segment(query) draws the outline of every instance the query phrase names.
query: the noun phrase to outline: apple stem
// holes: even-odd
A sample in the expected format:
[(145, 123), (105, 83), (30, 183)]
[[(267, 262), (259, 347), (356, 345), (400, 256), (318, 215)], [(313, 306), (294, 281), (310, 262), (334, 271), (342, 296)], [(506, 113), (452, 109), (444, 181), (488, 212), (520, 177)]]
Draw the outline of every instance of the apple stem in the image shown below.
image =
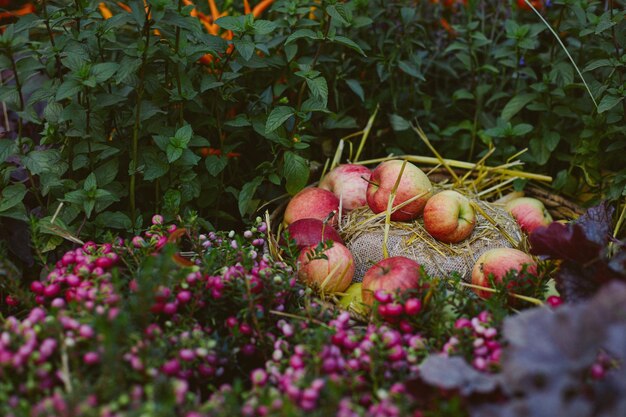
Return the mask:
[(369, 184), (373, 185), (374, 186), (379, 187), (379, 184), (366, 178), (363, 176), (360, 177)]
[(325, 226), (337, 213), (336, 209), (335, 211), (334, 209), (333, 211), (329, 213), (329, 214), (323, 221), (323, 225)]

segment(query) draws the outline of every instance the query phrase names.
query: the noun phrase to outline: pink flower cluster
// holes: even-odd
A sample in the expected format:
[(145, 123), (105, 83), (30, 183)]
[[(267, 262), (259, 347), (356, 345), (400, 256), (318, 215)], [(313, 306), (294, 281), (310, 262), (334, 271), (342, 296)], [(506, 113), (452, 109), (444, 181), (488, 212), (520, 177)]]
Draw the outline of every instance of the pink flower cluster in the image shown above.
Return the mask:
[(463, 318), (457, 319), (454, 326), (456, 330), (456, 335), (451, 337), (446, 343), (443, 348), (443, 353), (451, 355), (456, 353), (465, 348), (469, 348), (472, 364), (477, 370), (482, 371), (495, 370), (499, 367), (502, 350), (501, 342), (498, 340), (499, 332), (493, 325), (491, 315), (486, 311), (482, 311), (479, 315), (471, 319)]

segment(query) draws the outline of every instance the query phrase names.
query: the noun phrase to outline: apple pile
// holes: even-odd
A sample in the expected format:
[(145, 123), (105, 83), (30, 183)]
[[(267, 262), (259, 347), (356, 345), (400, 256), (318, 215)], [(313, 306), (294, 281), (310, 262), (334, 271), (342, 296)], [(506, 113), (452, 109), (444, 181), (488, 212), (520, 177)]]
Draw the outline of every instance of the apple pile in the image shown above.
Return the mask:
[[(439, 192), (433, 195), (431, 182), (424, 172), (413, 164), (402, 160), (388, 160), (380, 164), (372, 171), (364, 166), (356, 164), (341, 164), (324, 176), (317, 187), (309, 187), (296, 194), (287, 205), (284, 217), (286, 229), (300, 251), (298, 276), (301, 281), (326, 293), (351, 293), (346, 302), (358, 301), (370, 306), (374, 303), (376, 291), (392, 294), (409, 289), (420, 288), (421, 266), (414, 260), (401, 256), (390, 257), (375, 264), (365, 273), (362, 284), (355, 288), (350, 287), (355, 271), (354, 258), (335, 227), (340, 225), (341, 215), (357, 208), (367, 206), (375, 214), (387, 211), (391, 200), (392, 212), (389, 218), (393, 221), (413, 221), (423, 215), (424, 229), (434, 238), (443, 243), (454, 244), (464, 241), (472, 234), (478, 219), (469, 199), (459, 192), (451, 189)], [(535, 273), (536, 265), (531, 257), (523, 252), (508, 248), (498, 248), (484, 253), (475, 263), (472, 274), (472, 284), (486, 288), (493, 282), (500, 282), (510, 269), (520, 271), (526, 264), (528, 273)], [(549, 223), (552, 219), (539, 200), (519, 198), (510, 202), (506, 208), (525, 231), (530, 232), (539, 226)], [(476, 294), (487, 299), (492, 293), (475, 289)]]

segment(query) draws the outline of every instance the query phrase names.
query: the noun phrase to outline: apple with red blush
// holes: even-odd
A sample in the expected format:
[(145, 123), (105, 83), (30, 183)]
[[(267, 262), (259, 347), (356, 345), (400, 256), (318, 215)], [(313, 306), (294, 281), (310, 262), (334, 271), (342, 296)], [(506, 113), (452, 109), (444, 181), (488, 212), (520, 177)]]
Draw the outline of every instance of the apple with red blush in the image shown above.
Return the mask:
[(287, 229), (290, 238), (294, 240), (298, 249), (303, 249), (304, 247), (317, 245), (320, 242), (326, 242), (328, 239), (338, 243), (344, 244), (343, 240), (337, 231), (329, 224), (325, 224), (322, 220), (311, 218), (297, 220), (289, 225)]
[(423, 285), (420, 281), (421, 277), (421, 267), (416, 261), (402, 256), (397, 256), (384, 259), (375, 264), (367, 271), (363, 278), (362, 287), (362, 299), (364, 304), (372, 306), (375, 299), (375, 294), (378, 290), (382, 290), (390, 294), (394, 294), (399, 291), (401, 292), (410, 289), (419, 289)]
[[(412, 163), (407, 162), (397, 187), (393, 205), (395, 207), (414, 198), (414, 200), (393, 212), (390, 218), (394, 221), (410, 221), (421, 215), (425, 205), (430, 197), (432, 185), (425, 173)], [(401, 172), (404, 161), (400, 160), (390, 160), (382, 163), (373, 171), (367, 189), (367, 204), (374, 213), (380, 213), (386, 211), (388, 207), (389, 198)]]
[[(478, 258), (472, 270), (472, 284), (483, 287), (492, 288), (491, 277), (494, 283), (501, 283), (506, 275), (511, 271), (521, 272), (525, 267), (526, 274), (537, 275), (537, 265), (531, 256), (522, 251), (511, 248), (497, 248), (486, 251)], [(486, 299), (491, 297), (494, 293), (477, 288), (473, 288), (474, 292), (479, 296)], [(509, 289), (513, 290), (518, 283), (512, 280), (509, 284)]]
[(476, 214), (468, 198), (453, 190), (445, 190), (433, 196), (427, 202), (423, 214), (424, 226), (427, 232), (436, 239), (445, 243), (457, 243), (462, 241), (471, 235), (476, 223)]
[(333, 192), (341, 201), (343, 211), (349, 211), (367, 205), (367, 200), (366, 193), (369, 181), (372, 173), (370, 169), (362, 165), (354, 164), (344, 164), (338, 166), (325, 175), (320, 182), (319, 187), (320, 188)]
[(524, 232), (528, 233), (532, 233), (537, 227), (549, 225), (553, 220), (543, 203), (538, 199), (527, 197), (523, 197), (510, 200), (505, 207), (507, 211), (511, 214)]
[(299, 267), (298, 272), (298, 276), (301, 281), (307, 285), (317, 289), (324, 293), (344, 292), (349, 286), (355, 273), (355, 264), (353, 256), (346, 246), (340, 243), (333, 242), (332, 246), (328, 246), (324, 244), (315, 246), (309, 246), (302, 250), (298, 258)]
[[(339, 199), (330, 191), (315, 187), (310, 187), (302, 190), (295, 195), (289, 202), (285, 210), (283, 222), (286, 226), (300, 219), (311, 218), (322, 220), (327, 219), (332, 212), (338, 213), (339, 209)], [(328, 222), (334, 226), (338, 224), (337, 214)]]

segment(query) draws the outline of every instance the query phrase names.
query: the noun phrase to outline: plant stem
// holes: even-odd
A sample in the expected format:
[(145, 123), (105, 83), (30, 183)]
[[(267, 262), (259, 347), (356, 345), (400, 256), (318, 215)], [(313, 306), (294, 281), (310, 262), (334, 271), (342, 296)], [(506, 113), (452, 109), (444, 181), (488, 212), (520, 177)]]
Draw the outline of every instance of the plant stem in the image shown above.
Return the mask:
[(58, 51), (56, 51), (56, 45), (53, 32), (52, 31), (49, 18), (47, 11), (47, 0), (42, 0), (42, 8), (44, 17), (44, 21), (50, 42), (54, 50), (56, 70), (60, 80), (63, 82), (64, 80), (60, 58)]
[(147, 61), (147, 57), (150, 41), (150, 20), (149, 16), (150, 12), (150, 5), (145, 10), (145, 20), (143, 30), (145, 34), (146, 42), (142, 55), (142, 61), (140, 69), (139, 80), (137, 91), (137, 100), (135, 118), (133, 129), (131, 163), (130, 190), (129, 194), (130, 200), (131, 220), (133, 229), (136, 225), (135, 223), (136, 215), (136, 176), (138, 153), (138, 145), (141, 109), (141, 102), (143, 97), (144, 87), (145, 68)]
[[(299, 112), (302, 104), (304, 93), (306, 90), (306, 80), (304, 80), (299, 91), (297, 101), (296, 107), (296, 111)], [(324, 44), (325, 43), (321, 42), (317, 49), (313, 59), (310, 65), (310, 69), (314, 68), (318, 60), (321, 53), (321, 50)], [(329, 31), (331, 25), (332, 17), (329, 16), (328, 20), (325, 20), (324, 39), (325, 40), (328, 35)], [(296, 116), (294, 125), (290, 133), (290, 137), (292, 140), (296, 133), (300, 120)]]
[[(176, 66), (176, 75), (177, 91), (180, 98), (182, 91), (182, 86), (180, 74), (180, 66), (179, 62)], [(176, 26), (175, 43), (175, 55), (178, 55), (180, 46), (180, 26)], [(178, 118), (178, 123), (181, 128), (184, 122), (183, 113), (183, 106), (182, 99), (178, 106), (179, 113)], [(178, 12), (180, 15), (182, 8), (182, 0), (178, 0)]]
[[(19, 108), (20, 112), (23, 112), (25, 108), (25, 103), (22, 91), (22, 87), (21, 82), (19, 77), (15, 58), (12, 52), (13, 51), (9, 51), (10, 61), (11, 59), (12, 70), (18, 94), (19, 100)], [(18, 115), (18, 145), (20, 149), (20, 153), (23, 152), (22, 147), (22, 138), (23, 124), (22, 119), (20, 115)]]

